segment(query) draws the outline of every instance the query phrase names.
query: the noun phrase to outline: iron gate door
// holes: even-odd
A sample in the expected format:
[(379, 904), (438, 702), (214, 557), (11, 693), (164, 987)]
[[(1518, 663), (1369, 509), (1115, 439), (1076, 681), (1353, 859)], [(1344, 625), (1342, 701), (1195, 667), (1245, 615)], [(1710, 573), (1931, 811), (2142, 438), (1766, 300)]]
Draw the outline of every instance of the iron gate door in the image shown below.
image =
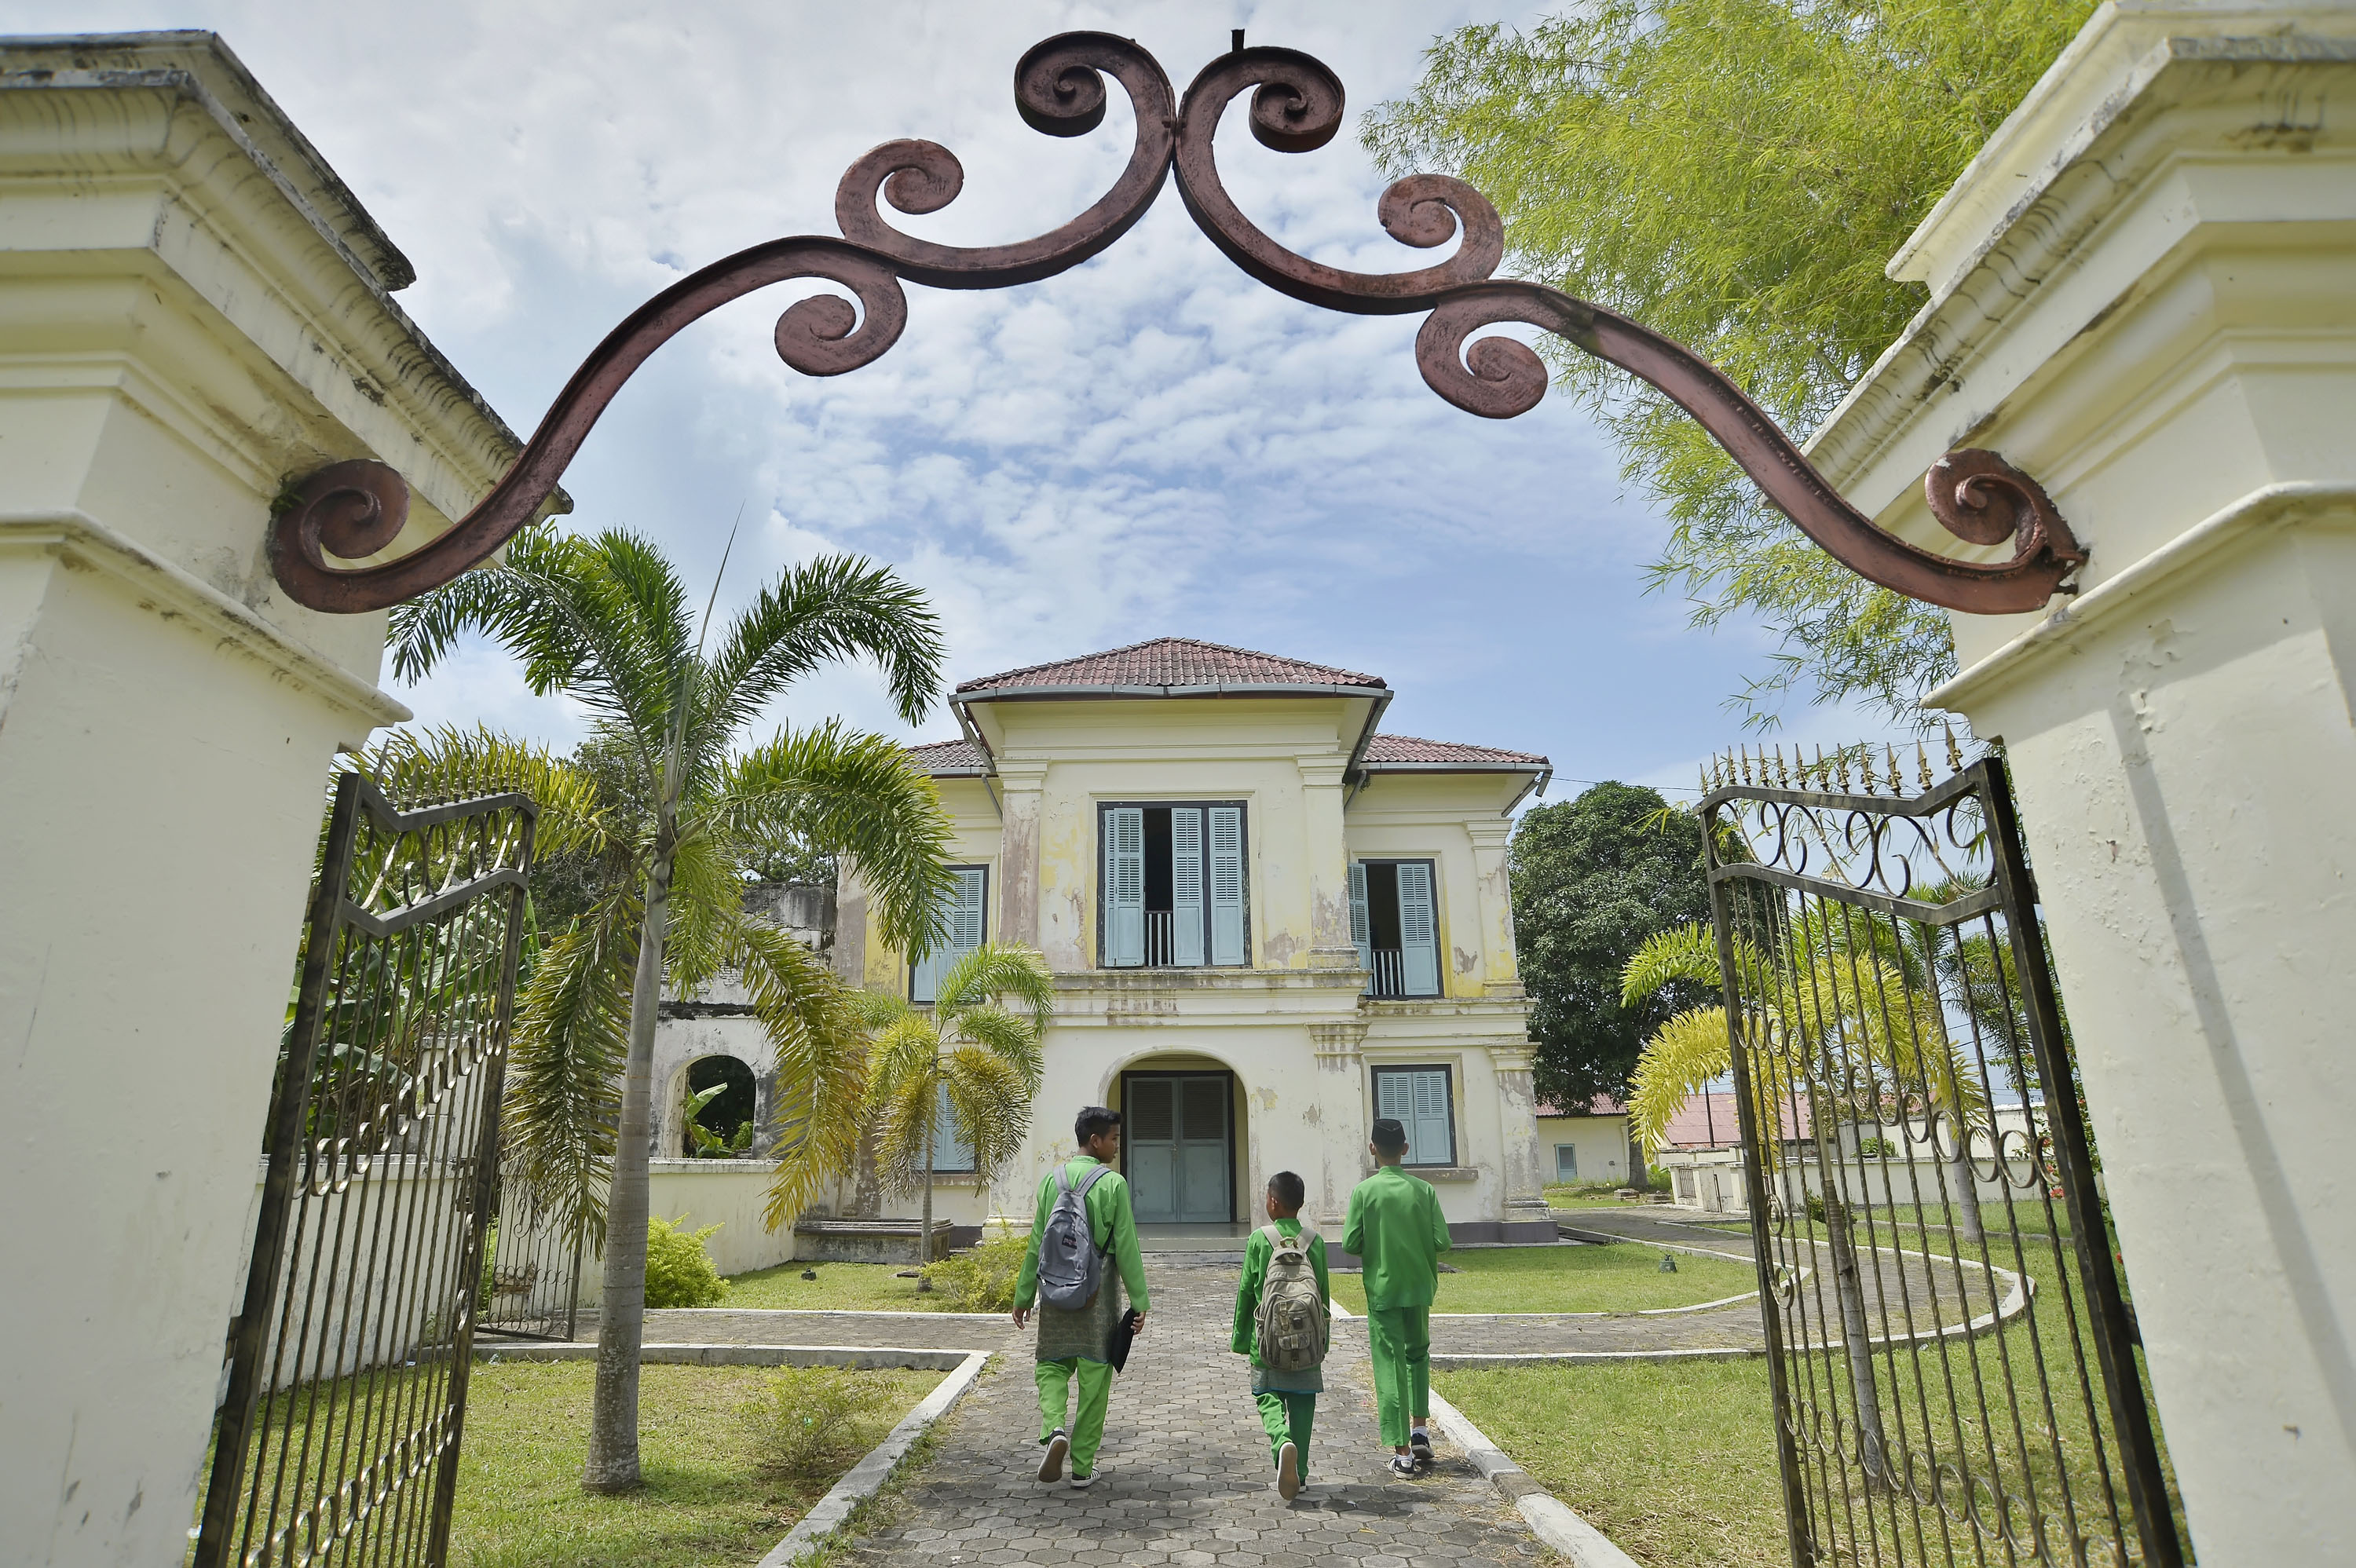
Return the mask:
[(2180, 1564), (2181, 1550), (2104, 1212), (2032, 885), (2001, 759), (1988, 756), (1934, 785), (1926, 757), (1914, 758), (1921, 793), (1910, 795), (1896, 754), (1792, 764), (1741, 755), (1701, 803), (1792, 1554), (1795, 1564)]
[(309, 1564), (439, 1564), (444, 1560), (476, 1312), (486, 1287), (481, 1248), (493, 1194), (498, 1114), (537, 807), (522, 795), (504, 795), (402, 812), (357, 773), (337, 780), (266, 1130), (266, 1169), (242, 1308), (231, 1325), (224, 1397), (193, 1560), (196, 1568), (303, 1568)]

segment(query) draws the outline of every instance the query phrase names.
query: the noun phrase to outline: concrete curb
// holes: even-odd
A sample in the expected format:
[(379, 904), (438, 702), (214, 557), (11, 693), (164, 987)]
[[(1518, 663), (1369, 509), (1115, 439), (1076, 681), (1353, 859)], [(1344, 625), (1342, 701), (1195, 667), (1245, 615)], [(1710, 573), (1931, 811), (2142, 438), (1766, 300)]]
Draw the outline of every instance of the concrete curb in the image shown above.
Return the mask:
[(1513, 1502), (1542, 1543), (1580, 1568), (1642, 1568), (1635, 1561), (1585, 1520), (1542, 1488), (1435, 1390), (1430, 1396), (1432, 1421), (1450, 1442), (1459, 1448), (1488, 1481)]
[(872, 1498), (892, 1477), (916, 1442), (969, 1391), (989, 1360), (989, 1352), (965, 1352), (960, 1364), (873, 1450), (826, 1494), (793, 1529), (761, 1559), (757, 1568), (792, 1568), (820, 1548), (861, 1504)]
[[(681, 1364), (709, 1366), (755, 1366), (838, 1367), (860, 1370), (957, 1371), (976, 1352), (953, 1349), (674, 1343), (642, 1345), (640, 1358), (642, 1364)], [(487, 1344), (477, 1340), (473, 1350), (477, 1361), (554, 1362), (594, 1360), (598, 1349), (594, 1342), (534, 1342)]]

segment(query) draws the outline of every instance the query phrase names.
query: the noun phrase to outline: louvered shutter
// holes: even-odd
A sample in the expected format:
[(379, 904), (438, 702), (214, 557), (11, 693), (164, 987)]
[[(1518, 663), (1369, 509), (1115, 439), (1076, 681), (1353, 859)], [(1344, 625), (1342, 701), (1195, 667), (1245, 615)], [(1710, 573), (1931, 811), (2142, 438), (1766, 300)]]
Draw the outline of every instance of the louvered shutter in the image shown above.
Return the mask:
[(946, 942), (913, 965), (911, 999), (921, 1004), (936, 1001), (939, 981), (960, 957), (981, 945), (984, 938), (987, 873), (985, 867), (953, 868), (954, 885), (945, 899)]
[(949, 1100), (948, 1084), (944, 1083), (937, 1086), (937, 1098), (934, 1133), (934, 1168), (937, 1172), (964, 1173), (974, 1170), (974, 1154), (969, 1141), (958, 1136)]
[(1437, 996), (1440, 976), (1431, 868), (1428, 862), (1402, 861), (1396, 866), (1401, 936), (1403, 988), (1408, 996)]
[(1205, 932), (1204, 889), (1204, 813), (1200, 807), (1179, 806), (1171, 809), (1173, 876), (1172, 963), (1178, 966), (1202, 966), (1205, 961)]
[(1143, 903), (1144, 880), (1142, 807), (1114, 807), (1105, 811), (1105, 866), (1103, 897), (1105, 914), (1105, 953), (1102, 960), (1106, 966), (1141, 966), (1144, 960)]
[(1207, 811), (1210, 871), (1210, 962), (1214, 965), (1241, 965), (1246, 963), (1244, 906), (1245, 885), (1242, 809), (1235, 806), (1212, 806)]
[(1413, 1120), (1408, 1123), (1409, 1139), (1408, 1163), (1422, 1165), (1453, 1165), (1454, 1157), (1449, 1111), (1448, 1076), (1446, 1069), (1430, 1069), (1401, 1075), (1412, 1085)]
[(1351, 933), (1360, 968), (1372, 969), (1372, 959), (1366, 868), (1362, 862), (1353, 861), (1348, 867)]
[(1413, 1098), (1409, 1076), (1406, 1072), (1392, 1071), (1376, 1072), (1376, 1117), (1397, 1119), (1412, 1134), (1414, 1123)]

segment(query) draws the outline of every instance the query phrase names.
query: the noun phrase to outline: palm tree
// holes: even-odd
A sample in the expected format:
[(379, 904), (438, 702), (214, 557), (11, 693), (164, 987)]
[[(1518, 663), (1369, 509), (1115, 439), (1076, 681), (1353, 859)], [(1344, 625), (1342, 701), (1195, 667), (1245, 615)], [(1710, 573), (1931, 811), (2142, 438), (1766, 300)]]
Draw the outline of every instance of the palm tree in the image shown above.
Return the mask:
[[(1910, 972), (1903, 939), (1871, 920), (1863, 933), (1818, 911), (1775, 924), (1780, 952), (1772, 956), (1744, 934), (1732, 941), (1737, 991), (1749, 1006), (1751, 1090), (1763, 1175), (1774, 1165), (1782, 1147), (1785, 1104), (1807, 1106), (1804, 1136), (1817, 1146), (1826, 1233), (1859, 1433), (1859, 1459), (1869, 1485), (1890, 1482), (1861, 1274), (1831, 1139), (1840, 1123), (1879, 1116), (1893, 1091), (1920, 1084), (1933, 1108), (1965, 1127), (1986, 1113), (1986, 1097), (1944, 1029), (1936, 993)], [(1731, 1046), (1726, 1009), (1720, 1005), (1681, 1010), (1655, 1031), (1640, 1052), (1629, 1104), (1632, 1128), (1650, 1150), (1661, 1147), (1670, 1119), (1692, 1093), (1731, 1070)], [(1721, 965), (1712, 927), (1696, 922), (1649, 937), (1623, 969), (1623, 1005), (1634, 1007), (1675, 981), (1719, 982)]]
[(929, 1013), (894, 995), (862, 990), (853, 1003), (873, 1035), (865, 1121), (875, 1129), (878, 1172), (895, 1192), (920, 1191), (923, 1203), (916, 1256), (920, 1265), (931, 1262), (932, 1189), (938, 1121), (944, 1101), (954, 1130), (973, 1149), (975, 1189), (981, 1191), (1019, 1150), (1028, 1132), (1031, 1108), (1042, 1081), (1041, 1039), (1052, 1010), (1053, 987), (1043, 955), (1012, 944), (986, 944), (959, 959), (940, 981)]
[[(541, 528), (517, 537), (503, 560), (394, 609), (390, 634), (395, 673), (415, 680), (444, 659), (465, 632), (483, 632), (518, 656), (535, 694), (565, 694), (587, 709), (601, 765), (596, 820), (576, 837), (609, 869), (588, 910), (546, 944), (518, 1008), (509, 1104), (516, 1149), (544, 1200), (555, 1196), (594, 1234), (602, 1208), (605, 1255), (596, 1382), (584, 1488), (617, 1492), (639, 1483), (637, 1384), (643, 1332), (653, 1035), (663, 982), (683, 996), (730, 968), (740, 976), (778, 1061), (781, 1134), (768, 1214), (775, 1225), (851, 1164), (866, 1070), (862, 1038), (844, 990), (814, 953), (743, 912), (744, 864), (787, 839), (855, 859), (885, 942), (921, 953), (935, 942), (949, 878), (943, 862), (950, 827), (933, 785), (892, 741), (827, 722), (734, 751), (738, 736), (797, 678), (828, 661), (874, 658), (903, 719), (920, 719), (937, 691), (942, 651), (937, 620), (913, 587), (857, 557), (825, 557), (788, 570), (733, 619), (709, 655), (680, 578), (651, 543), (619, 529), (580, 538)], [(531, 760), (528, 750), (485, 732), (444, 756), (423, 737), (409, 763), (420, 773), (444, 763), (479, 781)], [(612, 1171), (602, 1206), (596, 1190), (607, 1150)]]

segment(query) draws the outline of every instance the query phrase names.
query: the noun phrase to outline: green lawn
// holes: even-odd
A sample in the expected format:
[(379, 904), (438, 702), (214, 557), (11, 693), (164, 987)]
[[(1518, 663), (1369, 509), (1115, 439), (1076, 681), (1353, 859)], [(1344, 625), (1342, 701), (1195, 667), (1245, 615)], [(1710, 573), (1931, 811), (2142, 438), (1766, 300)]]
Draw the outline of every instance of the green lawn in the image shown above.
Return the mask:
[(645, 1488), (624, 1498), (592, 1497), (579, 1489), (594, 1364), (478, 1363), (473, 1370), (453, 1523), (451, 1562), (455, 1568), (682, 1568), (755, 1563), (938, 1381), (933, 1371), (845, 1371), (830, 1374), (876, 1396), (874, 1407), (859, 1417), (838, 1463), (808, 1477), (780, 1477), (766, 1467), (763, 1431), (776, 1370), (649, 1365), (642, 1369), (640, 1436)]
[(1554, 1209), (1570, 1209), (1622, 1206), (1622, 1200), (1616, 1196), (1617, 1187), (1609, 1183), (1578, 1183), (1547, 1186), (1543, 1192), (1548, 1207)]
[[(779, 1309), (953, 1310), (955, 1299), (938, 1291), (919, 1293), (916, 1279), (897, 1277), (899, 1271), (912, 1264), (794, 1262), (731, 1277), (723, 1307), (733, 1308)], [(819, 1275), (817, 1281), (805, 1281), (799, 1276), (806, 1268)]]
[[(1434, 1386), (1539, 1480), (1649, 1568), (1780, 1568), (1789, 1561), (1764, 1361), (1528, 1367), (1434, 1374)], [(1975, 1363), (1999, 1419), (1996, 1438), (2007, 1488), (2020, 1493), (2030, 1480), (2050, 1499), (2057, 1471), (2034, 1381), (2038, 1350), (2053, 1371), (2055, 1423), (2075, 1497), (2100, 1499), (2085, 1413), (2066, 1368), (2072, 1325), (2051, 1252), (2030, 1249), (2027, 1267), (2040, 1285), (2031, 1321), (2017, 1321), (1997, 1336), (1877, 1355), (1875, 1364), (1889, 1437), (1916, 1456), (1971, 1452), (1976, 1474), (1987, 1438), (1976, 1408)], [(2008, 1360), (2019, 1380), (2029, 1455), (2024, 1475), (1997, 1393)], [(1804, 1365), (1820, 1404), (1846, 1383), (1846, 1364), (1819, 1355)], [(2014, 1267), (2009, 1240), (1997, 1243), (1997, 1262)]]
[[(1440, 1275), (1434, 1312), (1588, 1312), (1633, 1311), (1687, 1306), (1743, 1294), (1756, 1288), (1756, 1276), (1749, 1264), (1677, 1253), (1677, 1273), (1660, 1273), (1661, 1250), (1633, 1243), (1625, 1245), (1466, 1250), (1447, 1253), (1447, 1262), (1460, 1272)], [(1365, 1311), (1364, 1285), (1358, 1275), (1335, 1274), (1331, 1279), (1336, 1301), (1354, 1313)]]

